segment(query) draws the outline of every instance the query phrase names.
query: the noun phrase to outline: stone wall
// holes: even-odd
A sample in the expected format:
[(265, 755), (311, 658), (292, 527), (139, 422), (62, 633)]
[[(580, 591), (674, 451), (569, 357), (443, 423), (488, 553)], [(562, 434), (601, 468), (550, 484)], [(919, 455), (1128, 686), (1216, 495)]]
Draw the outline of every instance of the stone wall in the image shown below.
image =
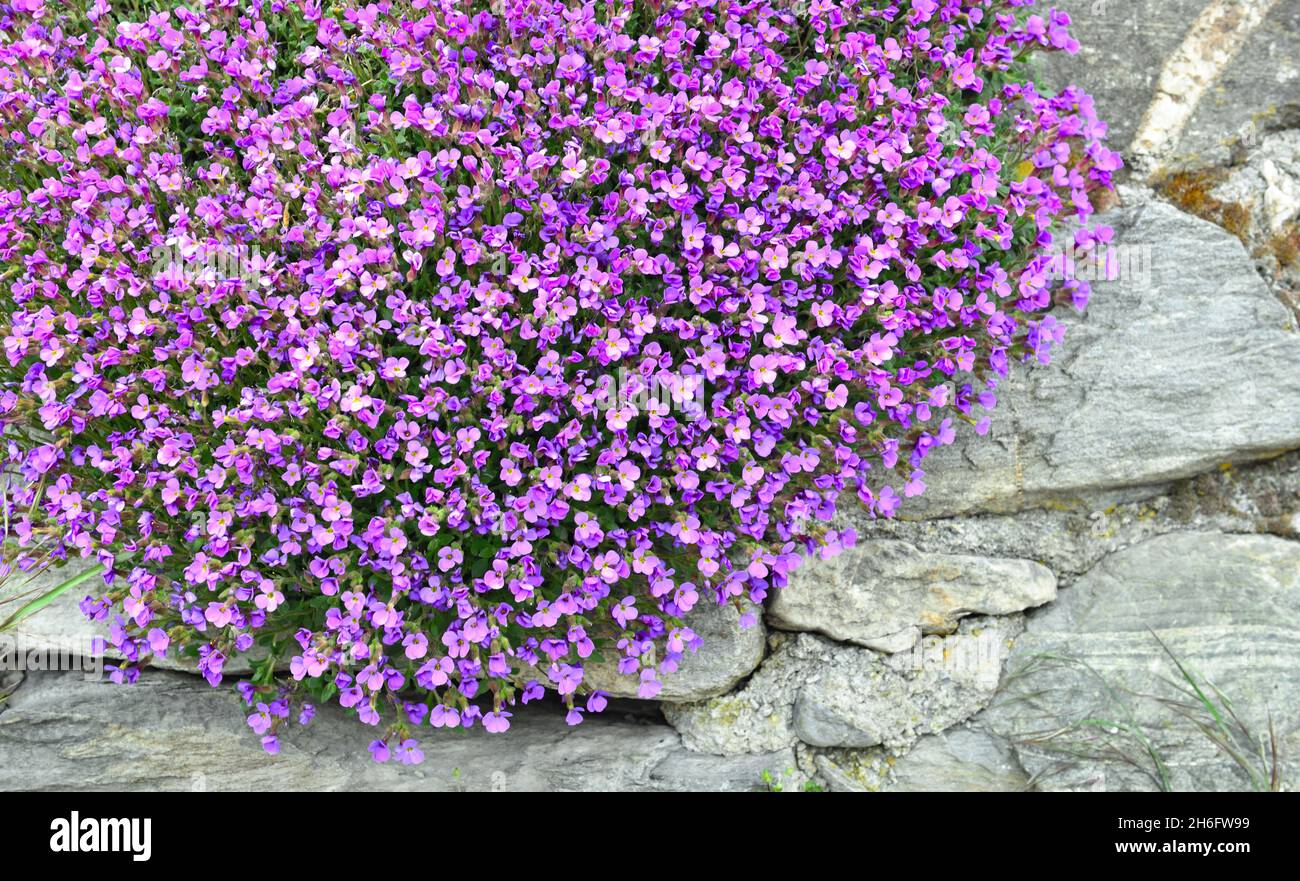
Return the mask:
[[(1300, 2), (1288, 0), (1056, 0), (1073, 16), (1082, 54), (1044, 58), (1040, 75), (1050, 86), (1078, 82), (1092, 91), (1131, 167), (1108, 221), (1139, 263), (1099, 286), (1086, 318), (1073, 317), (1062, 355), (1051, 367), (1019, 370), (1001, 395), (991, 437), (950, 447), (934, 460), (929, 491), (899, 522), (872, 522), (846, 515), (863, 539), (842, 558), (808, 562), (755, 628), (737, 632), (735, 614), (712, 612), (698, 623), (709, 644), (666, 681), (662, 703), (626, 702), (572, 730), (553, 705), (522, 707), (504, 739), (454, 731), (426, 739), (427, 762), (418, 768), (375, 767), (364, 755), (369, 731), (330, 712), (270, 758), (244, 729), (235, 697), (183, 673), (157, 671), (125, 690), (72, 673), (32, 673), (0, 682), (11, 693), (0, 716), (0, 788), (748, 789), (817, 787), (854, 790), (1237, 789), (1288, 786), (1300, 763), (1300, 509), (1300, 205)], [(31, 620), (24, 638), (52, 643), (87, 635), (68, 602)], [(1222, 727), (1212, 722), (1205, 701), (1226, 712)]]

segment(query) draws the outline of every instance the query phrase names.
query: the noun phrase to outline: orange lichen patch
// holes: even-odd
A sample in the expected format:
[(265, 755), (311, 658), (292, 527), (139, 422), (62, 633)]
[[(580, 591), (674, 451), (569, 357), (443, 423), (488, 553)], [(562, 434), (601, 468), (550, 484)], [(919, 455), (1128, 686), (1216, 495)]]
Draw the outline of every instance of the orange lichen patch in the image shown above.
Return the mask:
[(1227, 178), (1227, 172), (1219, 167), (1186, 171), (1167, 172), (1155, 181), (1155, 187), (1182, 209), (1200, 216), (1202, 212), (1215, 210), (1220, 203), (1210, 196), (1210, 192)]
[(1275, 257), (1281, 266), (1288, 267), (1300, 264), (1300, 225), (1294, 222), (1284, 226), (1282, 230), (1263, 245), (1265, 251)]
[(1117, 193), (1111, 189), (1099, 189), (1089, 194), (1094, 210), (1099, 213), (1103, 213), (1113, 208), (1117, 207), (1120, 203), (1120, 199)]
[[(1273, 257), (1280, 270), (1291, 270), (1296, 267), (1300, 267), (1300, 223), (1293, 222), (1283, 226), (1281, 230), (1262, 244), (1256, 250), (1254, 257)], [(1294, 312), (1300, 322), (1300, 290), (1281, 285), (1277, 292), (1279, 299)]]
[(1226, 169), (1212, 168), (1168, 173), (1155, 182), (1155, 187), (1167, 198), (1184, 211), (1221, 226), (1246, 244), (1251, 219), (1247, 208), (1237, 203), (1227, 203), (1213, 197), (1211, 193), (1227, 176)]

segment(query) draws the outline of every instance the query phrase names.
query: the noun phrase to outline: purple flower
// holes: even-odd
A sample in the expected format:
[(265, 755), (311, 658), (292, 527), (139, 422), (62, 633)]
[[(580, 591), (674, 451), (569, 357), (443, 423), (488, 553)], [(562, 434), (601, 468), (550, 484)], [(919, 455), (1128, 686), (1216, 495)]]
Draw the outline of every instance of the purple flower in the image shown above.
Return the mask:
[(510, 722), (508, 721), (512, 714), (502, 711), (494, 711), (483, 716), (483, 724), (486, 730), (493, 733), (501, 733), (507, 730), (510, 726)]
[(258, 703), (255, 712), (247, 717), (247, 724), (258, 734), (264, 734), (273, 722), (268, 707), (265, 703)]
[[(419, 764), (424, 761), (424, 754), (418, 747), (418, 741), (409, 738), (402, 741), (395, 753), (399, 762), (404, 765)], [(387, 757), (380, 759), (372, 748), (372, 755), (376, 761), (386, 761)]]
[[(1020, 0), (915, 0), (909, 3), (732, 4), (703, 12), (696, 0), (664, 0), (636, 25), (584, 3), (366, 5), (249, 4), (235, 40), (224, 4), (138, 17), (23, 0), (0, 17), (5, 163), (14, 170), (0, 220), (7, 278), (0, 331), (0, 428), (10, 480), (2, 499), (23, 570), (70, 557), (99, 560), (108, 575), (84, 607), (126, 662), (109, 676), (130, 683), (149, 654), (192, 656), (211, 685), (222, 683), (227, 656), (275, 649), (290, 671), (240, 684), (251, 729), (271, 742), (294, 708), (305, 725), (322, 693), (387, 734), (369, 748), (376, 760), (419, 761), (408, 725), (508, 727), (512, 703), (559, 692), (571, 724), (607, 706), (587, 672), (604, 655), (650, 699), (701, 640), (682, 620), (700, 602), (763, 601), (804, 557), (831, 556), (852, 542), (828, 526), (851, 505), (891, 518), (925, 490), (924, 460), (969, 421), (983, 435), (1013, 359), (1046, 363), (1067, 338), (1053, 307), (1097, 294), (1064, 270), (1086, 259), (1106, 263), (1112, 232), (1087, 224), (1119, 164), (1091, 98), (1074, 87), (1053, 95), (1024, 80), (1029, 49), (1077, 51), (1063, 12), (1019, 15)], [(272, 66), (267, 34), (306, 34), (306, 44)], [(358, 78), (357, 57), (383, 68)]]

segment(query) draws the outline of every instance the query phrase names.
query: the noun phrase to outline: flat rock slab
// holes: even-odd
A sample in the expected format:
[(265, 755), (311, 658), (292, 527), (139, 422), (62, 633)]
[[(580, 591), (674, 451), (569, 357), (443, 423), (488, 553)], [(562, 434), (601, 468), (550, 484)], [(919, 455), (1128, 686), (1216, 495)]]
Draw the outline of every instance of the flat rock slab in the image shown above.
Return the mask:
[[(1024, 768), (1042, 789), (1152, 790), (1159, 789), (1210, 791), (1247, 789), (1266, 781), (1272, 765), (1266, 743), (1270, 716), (1279, 739), (1284, 772), (1295, 769), (1300, 737), (1300, 543), (1270, 536), (1187, 533), (1158, 537), (1108, 557), (1066, 591), (1056, 603), (1033, 615), (1011, 653), (1003, 686), (980, 722), (1010, 743)], [(1228, 721), (1232, 748), (1249, 757), (1255, 781), (1198, 729), (1193, 720), (1213, 723), (1181, 677), (1173, 658), (1181, 662)], [(1242, 732), (1223, 709), (1225, 697), (1247, 731)]]
[[(762, 622), (762, 610), (749, 604), (745, 613), (751, 615), (755, 623), (743, 629), (740, 624), (741, 611), (731, 604), (720, 606), (711, 602), (702, 602), (686, 616), (686, 624), (704, 640), (698, 651), (687, 653), (675, 671), (661, 675), (662, 688), (654, 700), (674, 703), (697, 701), (725, 694), (754, 671), (764, 657), (767, 631)], [(615, 662), (607, 661), (586, 667), (584, 681), (587, 686), (604, 691), (614, 697), (637, 698), (639, 678), (619, 674)]]
[(426, 761), (417, 767), (374, 763), (365, 749), (377, 732), (333, 707), (324, 707), (310, 726), (284, 734), (279, 756), (267, 755), (246, 725), (243, 704), (230, 688), (213, 689), (194, 677), (151, 670), (134, 686), (119, 686), (69, 673), (29, 673), (0, 714), (0, 790), (193, 790), (274, 791), (278, 790), (401, 791), (743, 791), (760, 788), (764, 770), (775, 774), (795, 763), (792, 751), (728, 759), (687, 753), (675, 731), (660, 722), (611, 711), (572, 728), (558, 705), (517, 707), (510, 731), (494, 736), (477, 727), (468, 731), (426, 729), (421, 738)]
[(905, 541), (867, 539), (829, 560), (808, 559), (794, 572), (787, 587), (774, 592), (768, 614), (769, 622), (780, 629), (819, 632), (831, 638), (886, 652), (902, 651), (914, 646), (923, 634), (951, 634), (961, 618), (971, 614), (1003, 615), (1039, 606), (1056, 597), (1056, 578), (1050, 569), (1031, 561), (966, 555), (923, 552)]
[(1115, 282), (1099, 284), (1085, 316), (1062, 316), (1069, 330), (1052, 366), (1016, 371), (1001, 392), (990, 437), (965, 434), (926, 460), (929, 490), (903, 507), (905, 516), (919, 517), (1080, 504), (1103, 493), (1155, 486), (1229, 464), (1267, 458), (1300, 446), (1300, 338), (1291, 312), (1270, 292), (1239, 241), (1220, 228), (1131, 190), (1125, 192), (1132, 205), (1106, 217), (1134, 259)]

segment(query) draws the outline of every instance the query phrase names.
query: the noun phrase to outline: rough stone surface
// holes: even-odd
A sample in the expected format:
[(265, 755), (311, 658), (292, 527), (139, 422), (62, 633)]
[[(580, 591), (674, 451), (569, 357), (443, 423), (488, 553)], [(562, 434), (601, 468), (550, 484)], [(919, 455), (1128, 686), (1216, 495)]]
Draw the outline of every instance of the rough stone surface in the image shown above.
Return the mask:
[(1290, 311), (1271, 295), (1237, 239), (1215, 226), (1129, 189), (1130, 206), (1110, 216), (1120, 242), (1134, 249), (1150, 272), (1131, 272), (1099, 287), (1085, 319), (1073, 319), (1065, 344), (1051, 367), (1016, 372), (1003, 391), (990, 438), (965, 435), (927, 460), (929, 491), (904, 511), (911, 517), (936, 516), (981, 511), (1012, 511), (1031, 506), (1086, 505), (1105, 492), (1151, 488), (1228, 463), (1265, 458), (1300, 446), (1300, 338)]
[(859, 532), (867, 538), (891, 538), (907, 541), (927, 553), (977, 555), (999, 558), (1030, 558), (1044, 564), (1056, 573), (1063, 587), (1093, 567), (1107, 555), (1163, 534), (1188, 531), (1272, 534), (1296, 539), (1300, 534), (1300, 453), (1291, 453), (1270, 461), (1239, 468), (1224, 468), (1173, 484), (1154, 498), (1095, 510), (1035, 509), (1009, 515), (997, 514), (920, 521), (900, 520), (858, 523)]
[(881, 745), (901, 750), (923, 734), (940, 731), (975, 714), (992, 697), (1010, 642), (1021, 624), (1017, 616), (1002, 618), (968, 618), (951, 637), (925, 637), (912, 652), (888, 655), (806, 634), (785, 637), (742, 690), (700, 703), (667, 706), (664, 713), (691, 749), (723, 755), (770, 752), (801, 742), (818, 747), (863, 747)]
[[(1236, 536), (1213, 533), (1186, 533), (1159, 537), (1110, 556), (1061, 595), (1057, 603), (1032, 616), (1008, 663), (1007, 677), (993, 706), (982, 717), (983, 723), (1012, 744), (1019, 762), (1043, 789), (1174, 790), (1235, 790), (1257, 785), (1185, 716), (1207, 717), (1193, 699), (1176, 687), (1181, 675), (1160, 639), (1220, 707), (1225, 695), (1250, 735), (1233, 730), (1233, 748), (1255, 756), (1271, 719), (1280, 741), (1284, 781), (1294, 766), (1293, 756), (1300, 743), (1300, 692), (1295, 674), (1300, 664), (1300, 544), (1270, 536)], [(1268, 761), (1254, 757), (1251, 762), (1263, 779), (1269, 775)], [(1164, 769), (1147, 753), (1144, 738), (1150, 742)], [(1081, 722), (1108, 718), (1113, 724), (1098, 727)]]
[(24, 677), (23, 673), (12, 670), (0, 671), (0, 713), (3, 713), (9, 697), (21, 684)]
[(994, 694), (1011, 641), (1020, 626), (1018, 618), (973, 619), (954, 636), (927, 638), (914, 653), (882, 656), (847, 649), (831, 652), (829, 658), (812, 672), (794, 703), (793, 726), (800, 741), (816, 747), (863, 747), (883, 745), (895, 751), (908, 747), (922, 734), (936, 733), (966, 719), (984, 707)]
[(1270, 237), (1279, 234), (1300, 217), (1300, 130), (1289, 130), (1264, 137), (1242, 164), (1230, 169), (1227, 178), (1209, 194), (1220, 201), (1242, 205), (1250, 224), (1249, 239), (1261, 245)]
[(1079, 54), (1041, 53), (1033, 58), (1044, 86), (1059, 89), (1072, 84), (1085, 88), (1096, 99), (1099, 116), (1108, 123), (1110, 136), (1117, 148), (1126, 147), (1133, 139), (1150, 104), (1163, 61), (1178, 47), (1192, 21), (1207, 0), (1127, 0), (1123, 3), (1106, 3), (1094, 12), (1092, 0), (1058, 0), (1053, 5), (1072, 16), (1071, 33), (1081, 43)]
[[(38, 612), (21, 621), (5, 636), (26, 652), (55, 652), (82, 658), (91, 658), (97, 639), (106, 636), (107, 627), (87, 620), (78, 607), (80, 602), (86, 595), (92, 595), (103, 583), (93, 580), (63, 594)], [(71, 561), (64, 567), (45, 572), (22, 584), (22, 590), (50, 590), (94, 563), (83, 561)], [(197, 661), (178, 656), (174, 650), (164, 657), (153, 657), (149, 665), (158, 669), (197, 674)], [(223, 669), (226, 674), (234, 676), (247, 675), (251, 670), (248, 657), (236, 655), (229, 658)], [(121, 659), (121, 655), (111, 650), (102, 658), (109, 664)]]
[(924, 738), (905, 756), (894, 764), (888, 791), (913, 792), (936, 792), (1025, 791), (1030, 785), (1029, 778), (1019, 766), (1006, 743), (977, 728), (969, 727), (956, 727), (940, 734)]
[(0, 718), (0, 790), (343, 790), (492, 791), (657, 790), (726, 791), (760, 789), (763, 772), (787, 768), (795, 763), (791, 751), (729, 759), (688, 753), (673, 730), (659, 722), (611, 710), (576, 727), (567, 726), (559, 705), (519, 707), (506, 736), (489, 735), (479, 727), (468, 731), (430, 731), (424, 739), (425, 763), (415, 766), (373, 763), (365, 747), (375, 732), (328, 706), (310, 726), (283, 736), (280, 756), (268, 756), (245, 724), (240, 702), (231, 689), (212, 689), (194, 677), (158, 671), (145, 673), (138, 684), (127, 688), (66, 673), (30, 673)]
[[(662, 688), (655, 699), (668, 702), (697, 701), (727, 693), (755, 669), (763, 659), (766, 643), (766, 630), (762, 622), (761, 610), (751, 606), (744, 611), (757, 622), (743, 629), (740, 625), (741, 611), (731, 604), (724, 606), (708, 603), (697, 607), (688, 615), (686, 623), (703, 638), (704, 644), (696, 652), (687, 654), (676, 671), (661, 676)], [(607, 660), (587, 668), (584, 680), (587, 685), (616, 697), (636, 698), (638, 678), (620, 675), (614, 661)]]
[(970, 614), (1001, 615), (1041, 605), (1056, 597), (1056, 578), (1050, 570), (1032, 561), (922, 552), (906, 542), (889, 540), (865, 540), (831, 560), (808, 562), (794, 573), (787, 587), (776, 592), (769, 607), (769, 622), (781, 629), (818, 632), (832, 638), (891, 653), (911, 648), (923, 634), (947, 634), (955, 630), (960, 619)]
[(1258, 139), (1265, 132), (1296, 125), (1300, 108), (1300, 5), (1291, 0), (1274, 0), (1262, 23), (1254, 29), (1193, 114), (1170, 162), (1183, 164), (1223, 162), (1237, 141)]
[(833, 791), (862, 792), (1020, 792), (1030, 788), (1029, 778), (1020, 767), (1006, 742), (976, 727), (958, 726), (939, 734), (923, 737), (902, 757), (888, 756), (883, 750), (821, 750), (814, 760), (817, 773)]
[(1211, 215), (1236, 222), (1228, 224), (1248, 248), (1259, 270), (1282, 300), (1300, 314), (1300, 106), (1297, 106), (1296, 128), (1263, 137), (1253, 149), (1246, 151), (1242, 162), (1222, 171), (1222, 180), (1208, 192)]
[[(1073, 584), (1110, 555), (1119, 555), (1156, 537), (1189, 533), (1250, 533), (1300, 539), (1300, 453), (1292, 453), (1273, 460), (1239, 468), (1224, 468), (1176, 483), (1156, 498), (1095, 511), (1045, 509), (924, 521), (877, 521), (859, 526), (867, 538), (900, 538), (930, 554), (984, 554), (994, 557), (1035, 557), (1058, 574), (1065, 599), (1069, 597)], [(805, 763), (827, 789), (855, 791), (895, 791), (960, 789), (1017, 790), (1028, 788), (1028, 778), (1010, 752), (1010, 743), (987, 732), (985, 719), (1000, 711), (1001, 698), (994, 698), (995, 706), (938, 736), (923, 736), (909, 752), (896, 756), (883, 749), (818, 749)], [(1081, 760), (1076, 776), (1079, 789), (1101, 786), (1105, 772)], [(1049, 613), (1050, 605), (1030, 614), (1031, 620)], [(1005, 763), (991, 758), (1000, 754), (1008, 757)], [(1157, 558), (1150, 565), (1163, 566)]]
[[(1082, 45), (1078, 56), (1047, 52), (1036, 57), (1042, 84), (1053, 88), (1078, 83), (1095, 97), (1101, 117), (1110, 124), (1112, 143), (1133, 159), (1134, 150), (1126, 149), (1142, 134), (1163, 142), (1156, 168), (1225, 163), (1235, 142), (1286, 122), (1300, 98), (1300, 4), (1285, 0), (1056, 0), (1052, 5), (1071, 14), (1071, 32)], [(1198, 33), (1192, 32), (1196, 23), (1213, 6), (1224, 12)], [(1152, 112), (1165, 86), (1173, 92), (1166, 108), (1173, 114)], [(1243, 10), (1251, 17), (1243, 28), (1235, 28)]]
[[(794, 702), (809, 672), (835, 648), (834, 644), (809, 635), (779, 636), (773, 637), (774, 649), (744, 686), (726, 695), (695, 703), (665, 705), (665, 718), (681, 735), (687, 747), (696, 751), (728, 756), (766, 753), (794, 746), (797, 740), (793, 727)], [(864, 649), (843, 649), (847, 651), (869, 651)]]

